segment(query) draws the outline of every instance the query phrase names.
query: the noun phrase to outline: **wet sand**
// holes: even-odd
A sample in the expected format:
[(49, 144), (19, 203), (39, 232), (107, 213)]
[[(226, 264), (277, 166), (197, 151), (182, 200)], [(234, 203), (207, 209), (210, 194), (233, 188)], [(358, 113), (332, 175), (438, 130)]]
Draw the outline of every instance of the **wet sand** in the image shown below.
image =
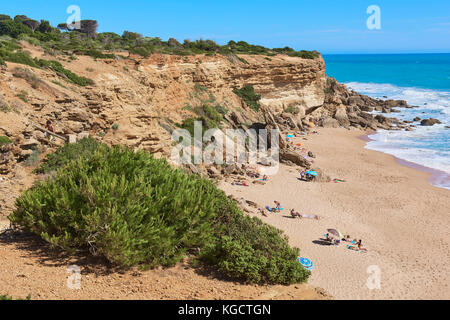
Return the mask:
[[(435, 186), (441, 187), (444, 186), (450, 186), (450, 174), (439, 170), (424, 166), (402, 159), (398, 158), (394, 156), (394, 157), (399, 164), (405, 166), (418, 170), (429, 173), (431, 174), (428, 179), (429, 182)], [(358, 137), (364, 141), (369, 142), (374, 140), (370, 138), (371, 134), (365, 135)]]
[[(254, 214), (264, 221), (285, 231), (291, 244), (301, 249), (301, 256), (311, 259), (315, 265), (309, 283), (323, 288), (338, 299), (450, 299), (450, 191), (433, 186), (427, 181), (432, 173), (401, 165), (394, 156), (363, 148), (367, 142), (357, 138), (366, 133), (357, 130), (335, 129), (318, 129), (319, 134), (295, 139), (318, 156), (313, 166), (320, 168), (333, 179), (344, 179), (344, 183), (309, 183), (300, 181), (298, 171), (293, 167), (282, 165), (277, 175), (271, 177), (266, 185), (252, 185), (248, 187), (233, 186), (228, 182), (221, 182), (220, 187), (230, 194), (256, 202), (262, 209), (277, 199), (285, 209), (280, 213), (263, 216), (254, 210)], [(342, 242), (340, 246), (326, 246), (319, 241), (328, 228), (335, 228), (360, 240), (370, 252), (364, 253), (348, 250)], [(291, 208), (306, 214), (316, 214), (321, 217), (320, 221), (305, 219), (291, 219), (288, 214)], [(379, 271), (380, 289), (369, 289), (368, 283), (376, 284), (374, 269)]]

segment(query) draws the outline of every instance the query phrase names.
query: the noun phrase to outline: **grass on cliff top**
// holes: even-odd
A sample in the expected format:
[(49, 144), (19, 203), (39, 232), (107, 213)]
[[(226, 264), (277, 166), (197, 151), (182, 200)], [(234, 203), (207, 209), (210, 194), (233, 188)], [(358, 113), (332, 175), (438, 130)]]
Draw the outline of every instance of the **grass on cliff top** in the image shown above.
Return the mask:
[(69, 70), (64, 68), (60, 62), (52, 60), (39, 59), (33, 58), (26, 52), (21, 49), (14, 41), (10, 40), (9, 41), (1, 40), (0, 43), (0, 57), (1, 61), (6, 61), (31, 66), (29, 67), (37, 68), (50, 69), (56, 73), (65, 80), (72, 83), (82, 86), (92, 85), (94, 83), (93, 80), (83, 77), (77, 75)]
[(306, 281), (310, 273), (298, 263), (299, 249), (290, 247), (287, 239), (281, 231), (257, 219), (244, 215), (233, 201), (211, 181), (172, 167), (164, 160), (157, 160), (144, 151), (136, 152), (121, 146), (109, 147), (86, 137), (76, 144), (64, 146), (58, 150), (39, 171), (44, 172), (56, 171), (48, 180), (38, 182), (16, 200), (16, 209), (9, 217), (12, 223), (38, 235), (53, 245), (69, 251), (80, 250), (105, 258), (114, 265), (126, 268), (137, 266), (148, 268), (159, 266), (171, 266), (180, 261), (188, 254), (212, 266), (231, 279), (260, 284), (292, 284)]
[(50, 25), (48, 21), (34, 22), (39, 26), (33, 31), (30, 27), (30, 18), (19, 15), (13, 18), (7, 15), (0, 15), (0, 36), (6, 36), (16, 39), (22, 39), (37, 46), (41, 46), (47, 53), (69, 55), (73, 54), (88, 55), (96, 59), (108, 59), (115, 58), (114, 52), (125, 51), (145, 57), (149, 56), (154, 53), (170, 54), (183, 56), (188, 55), (205, 54), (210, 57), (217, 54), (228, 55), (244, 54), (273, 56), (277, 54), (286, 54), (290, 56), (295, 56), (307, 59), (317, 59), (321, 54), (316, 51), (297, 51), (289, 47), (271, 49), (258, 45), (253, 45), (243, 41), (230, 41), (224, 45), (219, 45), (211, 40), (186, 40), (182, 43), (173, 38), (164, 41), (158, 37), (143, 37), (140, 33), (126, 31), (121, 35), (111, 32), (97, 33), (98, 23), (94, 20), (88, 21), (82, 29), (68, 32), (61, 24), (56, 28)]

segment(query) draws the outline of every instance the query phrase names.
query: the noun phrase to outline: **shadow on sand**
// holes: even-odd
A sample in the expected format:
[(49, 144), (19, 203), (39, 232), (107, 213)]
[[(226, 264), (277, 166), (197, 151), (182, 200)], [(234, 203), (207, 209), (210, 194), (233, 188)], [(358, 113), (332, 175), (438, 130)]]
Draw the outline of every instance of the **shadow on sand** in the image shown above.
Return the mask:
[(77, 250), (73, 252), (69, 252), (52, 246), (33, 233), (19, 230), (9, 229), (0, 233), (0, 245), (14, 245), (17, 250), (23, 251), (23, 258), (36, 258), (39, 263), (46, 266), (57, 267), (67, 267), (70, 265), (77, 265), (81, 267), (84, 273), (90, 274), (105, 275), (118, 272), (118, 273), (122, 273), (126, 272), (123, 268), (119, 268), (113, 265), (103, 258), (92, 256), (87, 249), (85, 250)]
[(325, 246), (329, 246), (333, 245), (332, 243), (324, 239), (319, 239), (321, 240), (313, 240), (312, 242), (315, 244)]

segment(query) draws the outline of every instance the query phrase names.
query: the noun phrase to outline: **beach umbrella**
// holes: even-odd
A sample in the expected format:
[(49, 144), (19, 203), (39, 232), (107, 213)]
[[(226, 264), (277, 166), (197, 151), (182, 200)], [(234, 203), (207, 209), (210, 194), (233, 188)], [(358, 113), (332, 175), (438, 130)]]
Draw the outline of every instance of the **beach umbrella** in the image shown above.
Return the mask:
[(305, 173), (313, 176), (317, 176), (318, 174), (314, 171), (308, 171)]
[(298, 260), (301, 265), (306, 269), (311, 271), (312, 269), (313, 271), (314, 266), (313, 262), (309, 259), (303, 257), (299, 257)]
[(327, 229), (328, 232), (334, 235), (340, 239), (343, 239), (344, 237), (341, 232), (336, 229)]
[(293, 134), (289, 134), (288, 133), (287, 138), (292, 138), (295, 136)]

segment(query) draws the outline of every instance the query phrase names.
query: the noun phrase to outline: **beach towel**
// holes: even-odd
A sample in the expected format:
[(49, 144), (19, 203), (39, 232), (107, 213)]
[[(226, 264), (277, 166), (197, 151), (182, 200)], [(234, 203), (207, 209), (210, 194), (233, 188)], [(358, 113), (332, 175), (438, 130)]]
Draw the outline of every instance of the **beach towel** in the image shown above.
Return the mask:
[(317, 216), (315, 215), (301, 214), (302, 218), (316, 219)]
[[(266, 206), (266, 209), (270, 212), (274, 212), (273, 208), (272, 208), (268, 206)], [(280, 211), (284, 210), (284, 208), (280, 208)]]

